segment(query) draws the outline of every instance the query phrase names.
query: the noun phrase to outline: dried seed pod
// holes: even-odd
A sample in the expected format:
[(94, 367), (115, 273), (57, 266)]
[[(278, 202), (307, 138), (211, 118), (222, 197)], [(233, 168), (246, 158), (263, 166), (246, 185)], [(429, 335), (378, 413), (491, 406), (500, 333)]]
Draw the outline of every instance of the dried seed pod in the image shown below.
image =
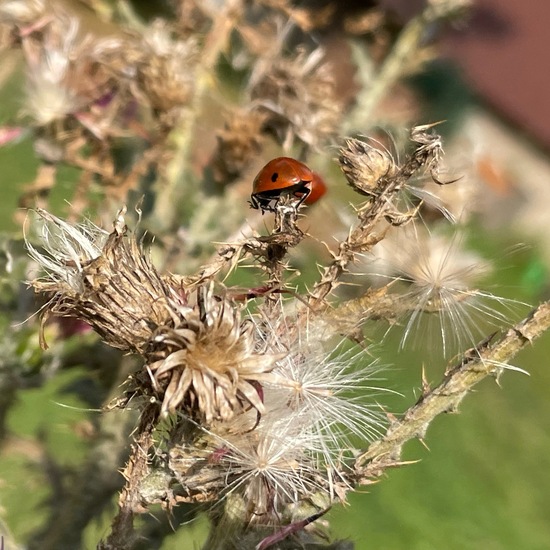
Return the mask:
[(366, 142), (355, 139), (347, 139), (345, 147), (341, 149), (339, 159), (342, 170), (351, 187), (360, 194), (369, 196), (376, 195), (380, 189), (381, 183), (396, 175), (398, 168), (392, 156), (389, 151), (381, 147), (375, 147)]

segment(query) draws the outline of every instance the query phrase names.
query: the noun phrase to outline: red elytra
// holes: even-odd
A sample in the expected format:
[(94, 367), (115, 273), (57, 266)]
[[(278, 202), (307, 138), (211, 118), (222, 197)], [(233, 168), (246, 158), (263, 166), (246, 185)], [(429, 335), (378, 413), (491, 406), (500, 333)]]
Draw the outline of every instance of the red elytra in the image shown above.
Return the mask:
[[(319, 176), (315, 175), (304, 163), (288, 157), (278, 157), (267, 163), (260, 171), (254, 180), (250, 203), (252, 208), (259, 209), (263, 211), (273, 211), (281, 195), (292, 195), (298, 199), (296, 208), (303, 202), (311, 204), (326, 192), (326, 187)], [(316, 186), (318, 195), (312, 200), (308, 200), (313, 193)]]
[(318, 173), (314, 172), (313, 175), (313, 179), (311, 183), (311, 189), (309, 193), (304, 200), (305, 205), (311, 205), (318, 201), (321, 197), (325, 195), (328, 189), (326, 184), (323, 179)]

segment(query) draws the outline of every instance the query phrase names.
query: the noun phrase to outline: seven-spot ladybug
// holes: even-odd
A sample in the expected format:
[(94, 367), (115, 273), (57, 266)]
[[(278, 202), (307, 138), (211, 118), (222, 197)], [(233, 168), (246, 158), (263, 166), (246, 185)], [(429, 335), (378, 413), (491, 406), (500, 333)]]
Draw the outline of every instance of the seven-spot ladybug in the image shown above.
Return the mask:
[(296, 207), (306, 200), (312, 192), (313, 182), (315, 177), (312, 171), (303, 163), (288, 157), (278, 157), (267, 163), (260, 171), (254, 180), (250, 203), (252, 208), (259, 209), (263, 211), (273, 211), (281, 195), (292, 195), (298, 199)]

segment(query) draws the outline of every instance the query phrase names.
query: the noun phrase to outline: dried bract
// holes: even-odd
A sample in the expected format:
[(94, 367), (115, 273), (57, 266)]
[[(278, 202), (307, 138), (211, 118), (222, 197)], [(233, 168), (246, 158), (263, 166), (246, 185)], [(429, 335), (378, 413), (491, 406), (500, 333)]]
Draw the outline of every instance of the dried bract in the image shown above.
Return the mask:
[(346, 178), (351, 187), (359, 193), (368, 196), (378, 194), (386, 179), (394, 176), (397, 172), (398, 168), (390, 152), (381, 146), (376, 146), (357, 139), (347, 139), (345, 147), (341, 149), (339, 159), (340, 164)]
[[(44, 292), (52, 296), (44, 313), (60, 316), (77, 317), (89, 323), (109, 345), (127, 352), (142, 353), (147, 349), (155, 327), (163, 325), (169, 318), (168, 306), (177, 296), (176, 291), (159, 275), (144, 254), (135, 238), (128, 238), (122, 217), (117, 218), (113, 232), (106, 237), (104, 232), (98, 232), (99, 238), (86, 226), (73, 226), (43, 211), (37, 211), (43, 221), (49, 244), (43, 253), (29, 245), (34, 258), (55, 276), (36, 280), (32, 284), (37, 291)], [(69, 244), (70, 253), (64, 249), (65, 243)]]
[(296, 137), (311, 148), (317, 148), (335, 135), (340, 119), (342, 105), (335, 93), (334, 81), (327, 65), (323, 63), (323, 51), (318, 49), (309, 53), (301, 51), (292, 59), (281, 57), (259, 61), (256, 65), (249, 81), (249, 94), (258, 110), (266, 115), (265, 128), (273, 133), (285, 147), (290, 147)]
[(405, 173), (407, 176), (409, 171), (414, 171), (420, 168), (423, 168), (428, 171), (436, 183), (442, 183), (437, 180), (437, 176), (441, 160), (443, 156), (443, 149), (441, 136), (431, 129), (440, 123), (433, 123), (414, 127), (410, 131), (410, 140), (415, 145), (415, 149), (410, 158), (408, 163), (410, 166)]

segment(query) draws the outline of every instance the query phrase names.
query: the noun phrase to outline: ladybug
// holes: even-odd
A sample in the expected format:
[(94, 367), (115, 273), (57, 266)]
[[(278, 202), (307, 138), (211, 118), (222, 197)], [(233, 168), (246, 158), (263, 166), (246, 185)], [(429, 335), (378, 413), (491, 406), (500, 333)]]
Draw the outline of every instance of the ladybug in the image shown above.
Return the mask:
[[(296, 209), (304, 202), (308, 203), (308, 198), (312, 194), (315, 177), (314, 173), (303, 163), (288, 157), (278, 157), (267, 163), (260, 171), (254, 180), (250, 203), (252, 208), (259, 209), (263, 211), (274, 211), (279, 198), (283, 195), (291, 195), (298, 199)], [(325, 192), (323, 191), (319, 197)]]

